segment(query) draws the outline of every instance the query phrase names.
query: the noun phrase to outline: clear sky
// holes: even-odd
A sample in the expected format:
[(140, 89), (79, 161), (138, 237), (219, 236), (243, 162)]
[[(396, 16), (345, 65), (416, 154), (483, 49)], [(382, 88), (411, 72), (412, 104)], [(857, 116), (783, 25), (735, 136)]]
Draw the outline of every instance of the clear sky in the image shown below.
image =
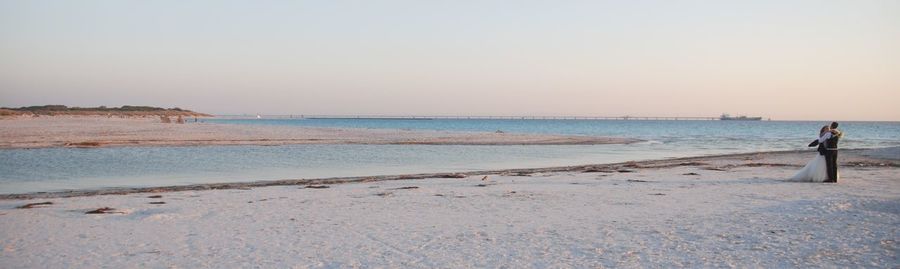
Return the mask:
[(542, 115), (716, 116), (724, 112), (787, 119), (842, 120), (900, 120), (900, 1), (787, 1), (672, 1), (335, 1), (86, 1), (0, 0), (0, 106), (14, 107), (43, 104), (79, 106), (145, 105), (188, 108), (203, 112), (227, 114)]

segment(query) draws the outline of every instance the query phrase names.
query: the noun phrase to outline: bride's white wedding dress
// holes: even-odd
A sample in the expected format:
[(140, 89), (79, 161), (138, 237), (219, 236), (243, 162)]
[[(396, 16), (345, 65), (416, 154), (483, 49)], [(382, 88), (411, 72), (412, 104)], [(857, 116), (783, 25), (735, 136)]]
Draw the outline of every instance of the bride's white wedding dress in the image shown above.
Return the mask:
[(807, 163), (807, 165), (799, 171), (796, 175), (789, 179), (790, 181), (801, 182), (823, 182), (828, 180), (827, 170), (827, 166), (825, 158), (823, 155), (816, 153), (814, 159)]

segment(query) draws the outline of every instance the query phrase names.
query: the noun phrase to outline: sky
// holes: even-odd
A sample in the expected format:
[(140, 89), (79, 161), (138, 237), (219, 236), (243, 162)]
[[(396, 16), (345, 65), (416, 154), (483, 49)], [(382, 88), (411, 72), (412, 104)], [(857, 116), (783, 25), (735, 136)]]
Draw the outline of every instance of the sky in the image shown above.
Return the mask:
[(784, 120), (900, 120), (900, 1), (764, 1), (598, 1), (335, 1), (87, 1), (0, 0), (0, 107), (54, 104), (77, 106), (143, 105), (184, 108), (213, 114), (440, 115), (717, 116), (722, 113), (741, 114)]

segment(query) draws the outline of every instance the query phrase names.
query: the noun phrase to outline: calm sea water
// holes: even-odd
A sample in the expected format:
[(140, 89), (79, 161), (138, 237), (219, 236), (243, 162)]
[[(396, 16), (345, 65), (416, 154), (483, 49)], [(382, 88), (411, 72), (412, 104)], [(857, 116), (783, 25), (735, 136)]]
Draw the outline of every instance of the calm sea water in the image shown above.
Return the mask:
[[(208, 122), (231, 124), (276, 125), (324, 127), (463, 131), (488, 132), (501, 131), (515, 133), (578, 135), (628, 137), (673, 144), (680, 148), (724, 148), (750, 150), (769, 150), (792, 149), (805, 145), (816, 137), (820, 128), (830, 122), (796, 121), (688, 121), (612, 120), (395, 120), (358, 119), (213, 119)], [(843, 122), (840, 127), (847, 134), (841, 143), (846, 147), (877, 147), (897, 145), (900, 141), (900, 122)]]
[[(433, 172), (442, 172), (587, 164), (770, 150), (804, 149), (825, 122), (733, 121), (503, 120), (363, 120), (331, 119), (324, 120), (298, 119), (214, 119), (205, 121), (226, 124), (274, 125), (355, 128), (377, 128), (423, 130), (474, 131), (549, 134), (609, 136), (640, 138), (647, 142), (623, 145), (557, 146), (446, 146), (424, 145), (300, 145), (276, 146), (139, 147), (77, 149), (65, 148), (0, 150), (0, 193), (17, 193), (118, 187), (160, 186), (217, 182), (239, 182), (263, 180)], [(841, 145), (846, 148), (868, 148), (900, 146), (900, 123), (858, 122), (844, 122), (840, 128), (846, 133)]]

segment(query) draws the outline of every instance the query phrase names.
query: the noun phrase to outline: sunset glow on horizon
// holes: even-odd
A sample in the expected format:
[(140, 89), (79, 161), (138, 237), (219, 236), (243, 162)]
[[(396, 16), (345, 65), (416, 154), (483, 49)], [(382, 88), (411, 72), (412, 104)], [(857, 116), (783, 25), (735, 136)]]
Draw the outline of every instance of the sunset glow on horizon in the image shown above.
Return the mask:
[(285, 114), (592, 116), (717, 116), (723, 112), (784, 120), (900, 120), (900, 1), (449, 1), (300, 1), (296, 2), (178, 1), (11, 1), (0, 2), (0, 107), (58, 104), (73, 106), (145, 105), (186, 108), (213, 114)]

